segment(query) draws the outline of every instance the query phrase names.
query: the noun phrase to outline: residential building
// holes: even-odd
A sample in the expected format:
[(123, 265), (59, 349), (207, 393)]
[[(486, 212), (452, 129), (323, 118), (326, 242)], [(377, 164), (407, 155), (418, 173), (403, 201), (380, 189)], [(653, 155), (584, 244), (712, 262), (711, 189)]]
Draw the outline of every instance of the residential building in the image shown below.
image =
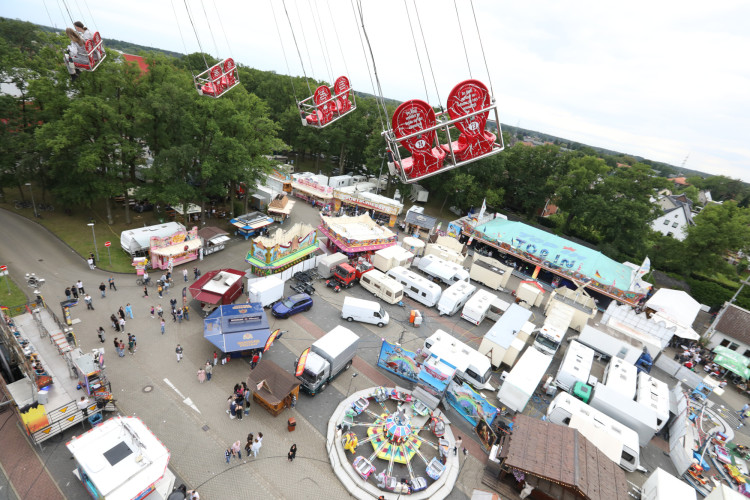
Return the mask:
[(750, 311), (742, 308), (734, 304), (727, 303), (717, 317), (709, 329), (707, 333), (709, 337), (709, 347), (712, 349), (717, 346), (723, 346), (740, 354), (746, 357), (750, 357)]
[(687, 237), (687, 227), (694, 224), (692, 217), (692, 201), (684, 194), (672, 195), (659, 196), (655, 201), (664, 211), (663, 215), (659, 216), (651, 223), (652, 229), (666, 236), (671, 236), (681, 241)]

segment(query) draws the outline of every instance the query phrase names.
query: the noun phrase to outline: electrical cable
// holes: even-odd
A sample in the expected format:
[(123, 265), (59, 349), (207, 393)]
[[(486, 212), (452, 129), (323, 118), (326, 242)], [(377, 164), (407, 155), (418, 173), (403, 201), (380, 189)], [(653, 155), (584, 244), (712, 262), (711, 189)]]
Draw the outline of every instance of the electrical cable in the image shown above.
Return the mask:
[[(361, 23), (362, 33), (363, 33), (368, 46), (373, 67), (373, 72), (377, 86), (377, 94), (380, 98), (380, 104), (383, 108), (383, 112), (385, 117), (385, 121), (388, 122), (389, 120), (381, 85), (379, 79), (371, 44), (364, 25), (362, 5), (361, 4), (361, 0), (357, 0), (358, 7)], [(383, 130), (386, 131), (385, 127), (383, 124)], [(381, 118), (381, 125), (383, 122)]]
[[(347, 77), (350, 77), (350, 73), (348, 69), (347, 62), (347, 58), (345, 58), (343, 52), (338, 33), (338, 31), (336, 28), (336, 23), (333, 23), (334, 27), (334, 32), (340, 53), (342, 62), (343, 61)], [(333, 19), (332, 13), (330, 7), (330, 3), (326, 2), (326, 5), (328, 9), (329, 15), (329, 19)]]
[(209, 66), (205, 57), (205, 53), (203, 49), (194, 23), (192, 17), (190, 10), (187, 3), (187, 0), (183, 0), (187, 13), (190, 22), (194, 32), (194, 34), (198, 43), (202, 59), (203, 58), (206, 69), (209, 69)]
[[(180, 36), (185, 52), (185, 56), (189, 55), (188, 54), (188, 50), (186, 46), (185, 41), (177, 15), (176, 10), (174, 6), (174, 0), (170, 0), (177, 25)], [(188, 68), (192, 75), (194, 80), (195, 80), (195, 75), (192, 70), (192, 68)]]
[(426, 100), (429, 104), (429, 96), (422, 66), (421, 59), (418, 48), (409, 11), (407, 2), (404, 0), (404, 4), (411, 33), (414, 45), (420, 71), (426, 96)]
[(88, 5), (88, 4), (87, 0), (84, 0), (84, 4), (89, 15), (89, 18), (93, 27), (95, 32), (99, 31), (93, 16)]
[(203, 0), (201, 0), (200, 4), (204, 13), (204, 17), (208, 26), (209, 31), (210, 35), (215, 47), (216, 55), (217, 59), (221, 60), (220, 52), (214, 36), (213, 31), (211, 28), (211, 24), (209, 23), (207, 13), (205, 8), (205, 4)]
[(66, 1), (64, 0), (62, 0), (62, 2), (65, 7), (65, 9), (67, 12), (71, 22), (71, 24), (75, 22), (74, 21), (71, 14)]
[(293, 39), (298, 55), (301, 65), (302, 69), (310, 95), (312, 95), (312, 91), (310, 87), (308, 78), (305, 71), (304, 64), (296, 39), (294, 28), (292, 26), (290, 17), (287, 9), (285, 4), (285, 0), (282, 0), (282, 4), (289, 24), (290, 30), (292, 34)]
[(57, 0), (58, 7), (60, 11), (62, 19), (65, 19), (65, 14), (64, 16), (63, 8), (62, 8), (60, 0)]
[(454, 6), (456, 13), (459, 29), (464, 50), (470, 78), (472, 78), (471, 66), (469, 60), (462, 28), (460, 17), (458, 12), (456, 0), (454, 0)]

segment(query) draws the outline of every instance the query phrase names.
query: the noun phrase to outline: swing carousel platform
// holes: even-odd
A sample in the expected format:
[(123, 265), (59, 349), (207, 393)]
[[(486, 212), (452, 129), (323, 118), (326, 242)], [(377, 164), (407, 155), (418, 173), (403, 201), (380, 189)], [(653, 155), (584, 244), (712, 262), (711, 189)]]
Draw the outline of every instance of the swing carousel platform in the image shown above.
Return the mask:
[[(387, 468), (390, 456), (379, 456), (371, 464), (359, 454), (368, 455), (379, 446), (379, 436), (375, 436), (373, 442), (360, 444), (355, 453), (351, 454), (345, 450), (342, 438), (344, 431), (337, 429), (338, 425), (345, 421), (353, 406), (372, 414), (380, 414), (376, 394), (384, 388), (373, 387), (354, 393), (338, 405), (330, 418), (327, 431), (327, 446), (329, 458), (334, 472), (353, 497), (360, 499), (378, 498), (381, 494), (385, 499), (396, 500), (402, 496), (397, 491), (382, 489), (376, 486), (377, 481), (376, 476)], [(442, 499), (447, 497), (453, 489), (460, 471), (459, 457), (448, 451), (446, 462), (439, 477), (425, 489), (410, 494), (408, 498), (421, 499)], [(417, 428), (427, 424), (428, 417), (417, 415), (409, 408), (406, 412), (406, 420), (392, 421), (397, 417), (395, 413), (382, 417), (385, 424), (388, 419), (388, 424), (384, 428), (389, 437), (408, 439), (409, 429), (403, 428), (410, 426)], [(452, 445), (454, 438), (449, 425), (445, 425), (445, 433), (440, 442), (444, 439)], [(408, 390), (396, 388), (396, 393), (403, 397), (410, 397)], [(442, 417), (446, 424), (449, 423), (446, 416), (437, 409), (433, 415)], [(371, 474), (373, 479), (363, 480), (363, 470), (367, 478)], [(400, 459), (406, 461), (406, 457), (393, 457), (396, 462)], [(404, 432), (405, 436), (399, 436), (398, 432)], [(367, 432), (372, 437), (372, 430)]]

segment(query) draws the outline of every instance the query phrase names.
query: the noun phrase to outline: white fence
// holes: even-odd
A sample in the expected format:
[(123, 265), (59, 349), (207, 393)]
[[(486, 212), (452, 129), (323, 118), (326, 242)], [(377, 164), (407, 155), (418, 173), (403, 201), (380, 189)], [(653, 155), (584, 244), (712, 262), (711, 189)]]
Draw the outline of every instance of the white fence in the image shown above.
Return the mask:
[[(280, 273), (274, 275), (286, 282), (296, 273), (302, 271), (306, 271), (312, 269), (316, 269), (317, 267), (318, 260), (326, 256), (324, 255), (315, 256), (303, 261), (296, 265)], [(253, 276), (248, 269), (247, 280), (247, 285), (250, 285), (258, 281), (263, 279), (263, 277), (249, 277)]]

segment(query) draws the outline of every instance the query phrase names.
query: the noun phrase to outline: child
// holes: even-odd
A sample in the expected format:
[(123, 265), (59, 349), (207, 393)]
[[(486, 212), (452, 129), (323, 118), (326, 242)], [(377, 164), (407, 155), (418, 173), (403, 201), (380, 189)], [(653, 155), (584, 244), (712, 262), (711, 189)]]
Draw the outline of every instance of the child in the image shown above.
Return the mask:
[(225, 456), (226, 462), (227, 464), (231, 461), (230, 460), (232, 454), (230, 448), (227, 448), (225, 451)]
[(155, 309), (153, 305), (150, 308), (150, 315), (153, 320), (155, 317)]

